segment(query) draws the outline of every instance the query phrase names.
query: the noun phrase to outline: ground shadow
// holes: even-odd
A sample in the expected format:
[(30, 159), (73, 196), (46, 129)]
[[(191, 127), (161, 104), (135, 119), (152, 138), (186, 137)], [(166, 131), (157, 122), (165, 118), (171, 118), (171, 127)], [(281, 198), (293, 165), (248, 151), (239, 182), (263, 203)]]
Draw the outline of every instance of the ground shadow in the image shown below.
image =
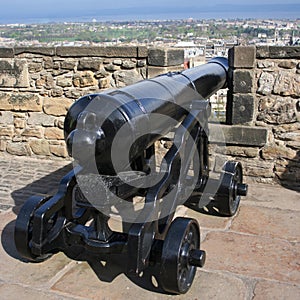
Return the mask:
[(14, 241), (14, 234), (15, 220), (13, 220), (6, 225), (1, 234), (1, 243), (3, 248), (8, 255), (15, 259), (17, 259), (23, 262), (26, 262), (19, 254), (16, 249)]
[(289, 163), (286, 167), (286, 169), (284, 173), (280, 176), (279, 181), (282, 186), (288, 189), (294, 190), (295, 191), (300, 192), (300, 151), (297, 151), (297, 153), (295, 157), (289, 161)]
[(54, 195), (58, 188), (60, 181), (68, 172), (72, 170), (73, 166), (71, 162), (70, 164), (58, 169), (57, 170), (42, 177), (19, 189), (12, 191), (11, 195), (14, 201), (15, 205), (12, 210), (18, 215), (20, 208), (26, 201), (30, 197), (36, 195)]
[(97, 260), (87, 260), (90, 266), (101, 281), (112, 282), (118, 275), (123, 274), (132, 282), (138, 286), (146, 290), (153, 292), (163, 294), (167, 294), (160, 285), (160, 263), (151, 265), (138, 275), (132, 275), (127, 273), (127, 256), (120, 256), (111, 257), (104, 263)]

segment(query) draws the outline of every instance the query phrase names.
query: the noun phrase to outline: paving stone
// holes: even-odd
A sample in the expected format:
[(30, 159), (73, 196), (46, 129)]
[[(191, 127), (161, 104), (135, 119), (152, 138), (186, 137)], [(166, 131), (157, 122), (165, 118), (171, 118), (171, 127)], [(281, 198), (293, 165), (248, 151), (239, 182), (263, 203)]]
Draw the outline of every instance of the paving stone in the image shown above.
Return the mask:
[(224, 229), (227, 227), (231, 220), (231, 218), (227, 218), (214, 216), (213, 215), (205, 214), (195, 211), (191, 209), (188, 209), (185, 215), (185, 217), (193, 218), (197, 220), (199, 222), (200, 228), (219, 229)]
[[(271, 208), (290, 209), (296, 211), (300, 211), (300, 201), (299, 192), (288, 189), (278, 186), (272, 186), (263, 184), (257, 185), (250, 185), (248, 191), (247, 198), (243, 199), (243, 203), (249, 205), (247, 204), (258, 206), (270, 207)], [(283, 197), (284, 194), (284, 199)]]
[[(85, 297), (89, 299), (129, 299), (140, 298), (141, 293), (143, 294), (142, 298), (145, 300), (174, 299), (174, 296), (156, 293), (153, 285), (154, 292), (149, 290), (152, 288), (145, 289), (131, 281), (124, 275), (119, 276), (109, 283), (99, 280), (91, 268), (85, 263), (80, 263), (67, 272), (52, 288), (53, 291), (67, 292), (71, 295)], [(246, 288), (244, 283), (239, 279), (231, 276), (200, 271), (198, 271), (195, 277), (194, 282), (190, 290), (187, 294), (178, 296), (181, 299), (244, 299), (246, 292)]]
[[(48, 260), (42, 263), (28, 263), (21, 261), (20, 257), (15, 247), (13, 236), (15, 221), (10, 221), (3, 229), (1, 233), (0, 261), (0, 280), (11, 283), (15, 283), (29, 285), (35, 287), (40, 287), (48, 283), (56, 274), (67, 266), (71, 261), (62, 253), (57, 254)], [(10, 219), (10, 216), (5, 216), (9, 219)], [(0, 226), (3, 227), (3, 222)]]
[(253, 300), (264, 300), (268, 299), (277, 300), (291, 300), (300, 299), (300, 287), (295, 285), (279, 283), (277, 282), (261, 281), (257, 283), (257, 284), (254, 291), (254, 296)]
[(299, 261), (300, 243), (293, 245), (287, 241), (262, 237), (228, 232), (210, 232), (202, 244), (202, 249), (208, 253), (205, 267), (209, 270), (224, 270), (246, 276), (277, 280), (284, 282), (299, 283), (300, 279)]
[(26, 300), (39, 299), (48, 300), (75, 299), (66, 295), (60, 295), (53, 293), (49, 293), (46, 291), (36, 290), (18, 285), (5, 283), (5, 284), (0, 285), (0, 291), (1, 299), (10, 300), (15, 300), (19, 298), (22, 298), (22, 300)]
[[(282, 187), (250, 183), (248, 197), (243, 198), (239, 214), (234, 219), (205, 215), (182, 207), (176, 212), (180, 215), (196, 218), (200, 224), (203, 241), (200, 248), (207, 252), (207, 261), (204, 269), (198, 269), (194, 282), (189, 293), (175, 298), (182, 299), (252, 299), (252, 284), (257, 282), (254, 292), (254, 299), (299, 299), (300, 270), (299, 263), (300, 244), (295, 242), (299, 237), (299, 223), (300, 203), (299, 193)], [(20, 297), (27, 299), (46, 299), (140, 299), (142, 294), (144, 299), (174, 299), (174, 297), (149, 291), (141, 283), (137, 285), (124, 275), (120, 275), (110, 283), (101, 281), (87, 263), (76, 264), (61, 253), (43, 263), (35, 264), (22, 262), (16, 251), (13, 240), (14, 222), (20, 207), (1, 212), (3, 204), (8, 208), (16, 204), (21, 204), (31, 195), (36, 194), (39, 190), (44, 193), (56, 188), (61, 178), (70, 170), (69, 161), (55, 161), (9, 156), (0, 157), (0, 231), (2, 242), (0, 248), (0, 299), (16, 299)], [(232, 222), (231, 228), (227, 229)]]
[(8, 212), (0, 212), (0, 232), (2, 232), (2, 231), (7, 225), (9, 223), (15, 220), (16, 216), (14, 212), (10, 211)]
[(292, 242), (300, 242), (300, 212), (296, 212), (291, 210), (284, 210), (267, 208), (250, 206), (242, 206), (239, 211), (238, 218), (235, 218), (230, 229), (234, 231), (241, 232), (263, 236), (273, 237), (274, 238), (285, 239)]

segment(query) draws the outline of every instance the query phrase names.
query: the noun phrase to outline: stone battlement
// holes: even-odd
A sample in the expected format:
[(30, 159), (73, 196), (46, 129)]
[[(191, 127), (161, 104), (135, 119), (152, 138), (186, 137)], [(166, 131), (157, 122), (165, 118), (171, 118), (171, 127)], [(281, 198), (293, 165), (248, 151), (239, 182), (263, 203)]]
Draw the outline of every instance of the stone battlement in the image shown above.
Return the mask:
[[(64, 141), (63, 130), (64, 117), (70, 105), (81, 96), (102, 91), (109, 88), (117, 88), (170, 71), (183, 70), (184, 57), (183, 50), (175, 49), (137, 47), (28, 47), (0, 48), (0, 152), (15, 155), (22, 155), (68, 159)], [(211, 167), (216, 170), (220, 167), (218, 162), (226, 157), (242, 161), (247, 178), (265, 182), (279, 180), (295, 183), (300, 180), (300, 165), (299, 161), (300, 141), (300, 47), (271, 47), (240, 46), (232, 48), (229, 52), (230, 73), (226, 117), (226, 124), (221, 125), (226, 141), (226, 147), (220, 147), (218, 136), (212, 129), (211, 142)]]

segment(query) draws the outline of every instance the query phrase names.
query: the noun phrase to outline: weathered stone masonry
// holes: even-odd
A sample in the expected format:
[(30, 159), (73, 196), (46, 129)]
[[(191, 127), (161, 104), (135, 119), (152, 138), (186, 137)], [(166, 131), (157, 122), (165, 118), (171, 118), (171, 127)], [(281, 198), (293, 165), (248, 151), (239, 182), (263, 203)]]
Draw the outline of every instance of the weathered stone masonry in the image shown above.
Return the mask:
[(110, 88), (117, 88), (175, 69), (181, 69), (183, 61), (183, 52), (178, 50), (154, 49), (148, 49), (144, 47), (67, 47), (45, 48), (21, 48), (0, 48), (0, 151), (15, 155), (33, 155), (52, 157), (67, 157), (63, 133), (64, 116), (72, 103), (81, 96)]
[[(63, 138), (63, 121), (68, 108), (80, 96), (109, 88), (120, 87), (169, 71), (183, 69), (183, 51), (175, 49), (148, 49), (144, 47), (91, 47), (19, 48), (0, 48), (0, 151), (15, 155), (27, 155), (52, 158), (57, 157), (68, 158)], [(227, 103), (227, 124), (221, 125), (226, 142), (226, 148), (220, 144), (219, 130), (211, 130), (211, 168), (218, 170), (222, 161), (227, 158), (242, 161), (247, 179), (265, 182), (272, 182), (279, 179), (291, 183), (297, 183), (300, 179), (299, 149), (300, 145), (300, 47), (233, 47), (229, 52), (230, 72), (229, 89)]]
[(244, 125), (255, 130), (263, 137), (262, 133), (264, 129), (267, 133), (265, 142), (262, 138), (260, 145), (256, 145), (249, 140), (245, 143), (246, 147), (227, 145), (227, 154), (237, 156), (244, 162), (246, 176), (259, 176), (260, 181), (267, 182), (278, 180), (300, 185), (300, 58), (300, 47), (278, 47), (272, 46), (254, 47), (234, 47), (229, 53), (229, 58), (231, 69), (231, 84), (228, 95), (227, 123), (235, 126)]

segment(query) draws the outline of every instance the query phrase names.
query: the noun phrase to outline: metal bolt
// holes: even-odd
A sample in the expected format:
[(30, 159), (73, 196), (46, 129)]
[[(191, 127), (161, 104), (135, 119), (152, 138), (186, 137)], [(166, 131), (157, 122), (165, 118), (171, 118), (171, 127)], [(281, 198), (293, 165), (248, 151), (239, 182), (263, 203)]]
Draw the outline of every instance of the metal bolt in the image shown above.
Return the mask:
[(194, 249), (189, 252), (189, 263), (191, 266), (202, 267), (203, 267), (205, 263), (206, 255), (205, 251), (196, 249)]

